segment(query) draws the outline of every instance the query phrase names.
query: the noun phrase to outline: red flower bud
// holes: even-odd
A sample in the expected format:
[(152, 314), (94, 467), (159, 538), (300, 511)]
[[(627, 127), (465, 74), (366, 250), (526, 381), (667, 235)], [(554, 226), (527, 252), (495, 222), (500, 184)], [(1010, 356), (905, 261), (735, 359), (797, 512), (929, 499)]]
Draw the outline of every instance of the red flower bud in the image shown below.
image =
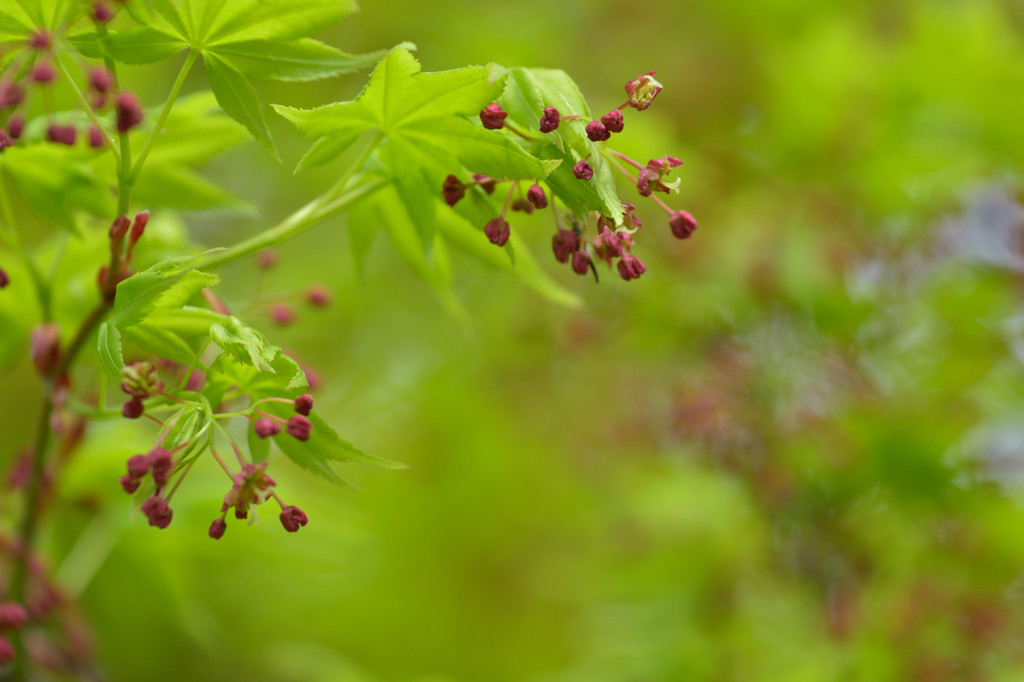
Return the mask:
[(299, 414), (306, 416), (308, 416), (313, 408), (314, 400), (310, 394), (304, 394), (295, 399), (294, 404), (295, 411)]
[(28, 622), (28, 614), (25, 608), (21, 604), (14, 602), (5, 602), (0, 605), (0, 630), (20, 629)]
[(141, 399), (137, 397), (134, 397), (124, 404), (122, 411), (123, 416), (128, 419), (139, 419), (144, 413), (145, 408)]
[(579, 247), (579, 240), (577, 236), (573, 231), (566, 229), (560, 229), (552, 238), (552, 247), (556, 260), (561, 263), (567, 263), (572, 255)]
[(8, 665), (16, 659), (17, 655), (15, 648), (4, 638), (0, 636), (0, 665)]
[(559, 127), (560, 119), (560, 115), (557, 109), (549, 106), (543, 110), (543, 114), (540, 120), (539, 130), (543, 133), (549, 133), (555, 130)]
[(534, 184), (527, 190), (527, 199), (538, 209), (542, 209), (547, 207), (548, 201), (544, 190), (538, 184)]
[(590, 165), (586, 160), (580, 160), (573, 168), (573, 173), (577, 179), (590, 181), (593, 177), (594, 171)]
[(572, 257), (572, 268), (575, 273), (581, 275), (586, 275), (590, 268), (591, 260), (589, 254), (582, 250), (577, 250)]
[(127, 132), (141, 123), (144, 117), (144, 113), (136, 97), (131, 93), (127, 92), (123, 92), (118, 95), (115, 105), (117, 124), (117, 128), (119, 132)]
[(88, 136), (90, 147), (97, 149), (103, 148), (105, 145), (105, 139), (101, 130), (94, 125), (88, 128)]
[(491, 220), (486, 224), (484, 230), (485, 234), (491, 243), (501, 247), (505, 245), (510, 235), (510, 226), (508, 222), (502, 218), (498, 217)]
[(265, 438), (276, 435), (280, 432), (280, 426), (271, 420), (266, 418), (260, 418), (255, 422), (254, 427), (255, 432), (259, 438)]
[(53, 81), (56, 75), (52, 65), (46, 61), (41, 61), (35, 65), (31, 73), (31, 77), (34, 82), (42, 84), (47, 84)]
[(148, 224), (149, 216), (149, 211), (147, 210), (136, 214), (131, 226), (131, 229), (129, 239), (132, 244), (136, 243), (142, 236)]
[(219, 540), (225, 533), (227, 525), (225, 519), (217, 519), (212, 522), (208, 532), (209, 537)]
[(290, 505), (283, 508), (280, 517), (281, 523), (287, 532), (297, 532), (299, 528), (308, 525), (308, 520), (307, 515), (301, 510), (294, 506)]
[(272, 322), (279, 326), (286, 326), (291, 324), (296, 320), (296, 315), (293, 309), (285, 303), (279, 303), (272, 306), (270, 310), (270, 317)]
[(693, 216), (687, 211), (680, 210), (672, 214), (669, 221), (671, 230), (674, 236), (679, 239), (688, 239), (697, 228), (697, 223)]
[(0, 289), (6, 288), (10, 284), (10, 280), (9, 276), (6, 271), (0, 268)]
[(169, 481), (171, 473), (174, 467), (173, 454), (165, 448), (156, 448), (149, 454), (149, 458), (152, 475), (158, 489), (162, 489)]
[(318, 307), (327, 307), (331, 301), (331, 293), (329, 289), (322, 285), (313, 285), (307, 290), (306, 297), (307, 301), (312, 305)]
[(300, 415), (294, 415), (288, 421), (286, 427), (287, 434), (303, 442), (309, 440), (312, 424), (307, 417)]
[(116, 217), (108, 231), (108, 238), (112, 244), (118, 244), (124, 237), (128, 233), (131, 223), (128, 217), (124, 215)]
[(504, 127), (504, 121), (508, 114), (497, 103), (493, 103), (482, 109), (479, 115), (484, 128), (489, 129), (500, 129)]
[(113, 80), (111, 74), (107, 69), (101, 67), (92, 69), (89, 73), (89, 86), (98, 93), (104, 94), (108, 92), (112, 86)]
[(585, 131), (589, 139), (594, 142), (601, 142), (609, 139), (611, 134), (605, 126), (600, 121), (592, 121), (586, 125)]
[(599, 234), (594, 237), (593, 242), (594, 248), (600, 256), (610, 264), (612, 258), (616, 258), (622, 256), (623, 252), (622, 243), (618, 235), (610, 230), (606, 225)]
[(75, 144), (77, 137), (77, 130), (74, 125), (63, 125), (52, 123), (47, 127), (47, 138), (52, 142), (72, 146)]
[(646, 272), (646, 267), (640, 259), (631, 255), (627, 255), (622, 257), (618, 264), (618, 271), (621, 277), (627, 281), (638, 278)]
[(31, 34), (29, 41), (29, 46), (33, 48), (40, 49), (48, 48), (51, 44), (51, 40), (49, 35), (44, 29), (38, 29)]
[(0, 110), (7, 108), (13, 108), (19, 105), (24, 100), (24, 91), (21, 86), (17, 83), (9, 81), (0, 81)]
[(148, 455), (138, 454), (129, 458), (126, 463), (128, 474), (131, 478), (140, 479), (148, 473), (151, 467), (151, 460)]
[(449, 174), (445, 179), (442, 188), (442, 194), (445, 201), (448, 205), (453, 207), (458, 201), (464, 197), (465, 193), (465, 185), (454, 175)]
[(30, 344), (31, 348), (31, 356), (37, 370), (41, 374), (47, 374), (55, 368), (60, 360), (59, 331), (56, 325), (52, 323), (42, 323), (34, 328), (31, 334)]
[(167, 501), (163, 498), (159, 496), (152, 496), (142, 504), (141, 510), (149, 521), (149, 525), (164, 529), (168, 527), (173, 517), (173, 512), (169, 507)]
[(276, 252), (270, 249), (266, 249), (259, 252), (257, 259), (258, 266), (262, 269), (268, 269), (276, 265), (278, 258)]
[(140, 486), (140, 480), (133, 478), (129, 475), (126, 475), (120, 478), (120, 482), (124, 491), (129, 494), (133, 494)]
[(532, 214), (534, 207), (530, 202), (522, 198), (515, 198), (511, 205), (511, 210), (519, 212), (523, 212), (527, 214)]
[(624, 127), (624, 120), (622, 112), (618, 109), (615, 109), (601, 117), (600, 121), (610, 133), (618, 133), (622, 131)]
[(472, 176), (475, 182), (489, 195), (493, 194), (497, 181), (494, 179), (482, 174), (473, 174)]
[(94, 20), (101, 23), (109, 22), (113, 17), (113, 13), (110, 7), (102, 0), (97, 0), (93, 7), (92, 15)]
[[(7, 125), (7, 132), (11, 140), (16, 140), (21, 137), (24, 127), (24, 118), (14, 115), (9, 118)], [(0, 109), (3, 109), (2, 105), (0, 105)]]

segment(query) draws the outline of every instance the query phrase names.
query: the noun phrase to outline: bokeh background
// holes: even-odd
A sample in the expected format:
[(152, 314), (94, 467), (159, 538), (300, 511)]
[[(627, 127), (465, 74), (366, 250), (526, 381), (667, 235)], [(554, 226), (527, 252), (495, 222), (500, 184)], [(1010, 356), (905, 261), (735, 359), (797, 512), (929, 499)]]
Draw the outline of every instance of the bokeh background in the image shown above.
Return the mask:
[[(346, 222), (334, 219), (286, 245), (263, 287), (282, 296), (322, 281), (336, 296), (328, 311), (300, 308), (299, 323), (269, 335), (319, 372), (318, 407), (343, 435), (379, 455), (410, 464), (403, 472), (345, 468), (361, 492), (338, 490), (275, 458), (271, 470), (285, 499), (306, 509), (311, 523), (296, 535), (285, 534), (272, 516), (249, 528), (234, 523), (219, 543), (204, 536), (225, 491), (213, 466), (197, 467), (175, 499), (175, 522), (165, 531), (150, 529), (115, 488), (125, 456), (146, 447), (153, 434), (118, 423), (98, 425), (61, 485), (71, 499), (46, 542), (57, 575), (81, 601), (104, 671), (113, 680), (228, 680), (327, 682), (995, 681), (1024, 679), (1024, 365), (1021, 162), (1024, 157), (1024, 8), (1012, 0), (816, 0), (499, 2), (366, 0), (363, 9), (324, 39), (354, 53), (413, 40), (426, 71), (487, 62), (563, 68), (577, 79), (596, 112), (620, 104), (625, 81), (653, 68), (666, 87), (650, 110), (628, 118), (620, 148), (641, 160), (671, 153), (685, 161), (677, 207), (692, 211), (701, 227), (689, 242), (674, 241), (660, 211), (647, 209), (636, 252), (650, 268), (640, 281), (579, 279), (547, 255), (550, 227), (541, 217), (517, 223), (551, 272), (585, 301), (578, 310), (551, 304), (511, 277), (455, 254), (455, 292), (471, 323), (467, 328), (381, 237), (362, 273), (353, 266)], [(284, 165), (250, 142), (212, 163), (207, 172), (261, 207), (261, 216), (186, 215), (195, 240), (220, 245), (247, 236), (330, 184), (336, 167), (293, 178), (291, 170), (307, 144), (282, 121), (274, 121)], [(4, 458), (30, 436), (35, 385), (26, 360), (3, 376)], [(311, 85), (267, 85), (264, 100), (309, 107), (355, 96), (366, 77), (362, 75)], [(223, 271), (225, 299), (244, 302), (256, 287), (256, 267), (248, 262)], [(147, 70), (127, 74), (146, 102), (162, 99), (178, 64), (171, 63), (164, 83)], [(205, 85), (198, 69), (186, 88)]]

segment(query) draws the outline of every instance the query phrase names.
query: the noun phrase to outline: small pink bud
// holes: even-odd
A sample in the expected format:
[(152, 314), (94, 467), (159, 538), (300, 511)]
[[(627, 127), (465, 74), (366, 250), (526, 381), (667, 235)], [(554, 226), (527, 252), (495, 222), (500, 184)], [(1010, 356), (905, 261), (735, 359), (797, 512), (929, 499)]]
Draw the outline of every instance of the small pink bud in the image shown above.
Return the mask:
[(491, 243), (501, 247), (505, 245), (510, 235), (510, 226), (508, 222), (502, 218), (498, 217), (491, 220), (486, 224), (484, 230), (485, 234)]
[(290, 505), (283, 508), (280, 517), (281, 523), (287, 532), (297, 532), (299, 528), (308, 525), (308, 520), (307, 515), (301, 510), (294, 506)]
[(93, 7), (92, 15), (94, 20), (101, 23), (109, 22), (113, 17), (113, 13), (111, 9), (104, 0), (97, 0)]
[(286, 326), (292, 324), (296, 319), (296, 314), (292, 308), (286, 304), (279, 303), (272, 306), (270, 310), (270, 317), (272, 322), (279, 326)]
[(105, 145), (105, 139), (101, 130), (94, 125), (89, 127), (88, 132), (88, 136), (90, 147), (97, 149), (102, 149)]
[(13, 646), (7, 639), (0, 637), (0, 665), (7, 665), (11, 663), (16, 659), (17, 655), (15, 648)]
[(646, 168), (639, 171), (637, 181), (637, 185), (638, 191), (641, 196), (649, 197), (652, 193), (650, 185), (651, 178), (649, 170)]
[(500, 129), (504, 127), (504, 121), (508, 114), (496, 103), (492, 103), (486, 107), (481, 111), (479, 116), (484, 128), (489, 129)]
[(472, 176), (475, 182), (489, 195), (494, 193), (496, 185), (496, 180), (485, 175), (481, 174), (473, 174)]
[(308, 418), (298, 414), (291, 417), (288, 421), (286, 427), (287, 433), (298, 440), (305, 441), (309, 439), (312, 427), (312, 424)]
[(605, 225), (602, 230), (593, 240), (593, 244), (595, 249), (609, 264), (611, 259), (622, 256), (623, 250), (621, 240), (617, 234), (613, 232)]
[(221, 519), (217, 519), (212, 522), (208, 532), (209, 537), (219, 540), (225, 533), (227, 525), (225, 520), (222, 517)]
[(308, 393), (302, 395), (295, 399), (294, 404), (295, 411), (299, 414), (306, 416), (308, 416), (313, 408), (314, 400), (312, 396)]
[(688, 212), (683, 210), (679, 210), (672, 214), (669, 221), (671, 230), (674, 236), (679, 239), (686, 239), (690, 237), (697, 228), (697, 223), (693, 216)]
[(131, 225), (131, 223), (128, 217), (124, 215), (116, 217), (108, 231), (109, 241), (113, 244), (119, 244), (120, 242), (128, 232)]
[(41, 323), (32, 330), (30, 342), (32, 360), (38, 372), (44, 375), (53, 370), (58, 364), (60, 360), (59, 335), (58, 327), (52, 323)]
[(144, 414), (145, 408), (141, 398), (133, 397), (124, 404), (122, 411), (123, 416), (128, 419), (138, 419)]
[(552, 247), (556, 260), (561, 263), (565, 263), (569, 262), (570, 258), (579, 247), (579, 240), (577, 236), (573, 231), (566, 229), (560, 229), (552, 238)]
[(53, 81), (56, 75), (52, 65), (46, 61), (41, 61), (35, 65), (30, 76), (34, 82), (42, 84), (47, 84)]
[(652, 71), (639, 76), (636, 80), (628, 82), (625, 87), (626, 92), (629, 98), (629, 105), (639, 110), (643, 110), (650, 106), (654, 99), (662, 89), (663, 86), (656, 80), (652, 77), (657, 71)]
[(89, 73), (89, 86), (98, 93), (105, 94), (110, 90), (113, 80), (111, 74), (107, 69), (101, 67), (92, 69)]
[(442, 195), (447, 205), (453, 207), (458, 201), (464, 197), (465, 193), (465, 185), (454, 175), (449, 174), (445, 179), (442, 188)]
[(136, 214), (132, 223), (130, 233), (129, 239), (132, 244), (135, 244), (142, 236), (148, 224), (149, 216), (149, 211), (145, 210)]
[(646, 272), (646, 267), (640, 259), (631, 255), (625, 255), (618, 263), (618, 271), (621, 277), (627, 281), (638, 278)]
[(0, 289), (4, 289), (10, 284), (10, 280), (9, 276), (6, 271), (0, 268)]
[(594, 142), (601, 142), (609, 139), (611, 134), (605, 126), (600, 121), (592, 121), (587, 124), (585, 131), (589, 139)]
[(129, 458), (126, 463), (128, 474), (131, 478), (139, 479), (146, 475), (149, 471), (151, 467), (151, 461), (149, 456), (141, 454), (137, 454)]
[[(20, 116), (14, 115), (8, 120), (7, 127), (7, 132), (11, 140), (16, 140), (20, 138), (24, 129), (24, 119)], [(0, 110), (4, 107), (0, 106)]]
[(589, 181), (593, 178), (594, 171), (590, 165), (586, 160), (580, 160), (573, 168), (573, 173), (577, 179)]
[(271, 420), (266, 418), (260, 418), (255, 422), (254, 427), (255, 432), (259, 438), (266, 438), (278, 434), (281, 430), (279, 425)]
[(320, 285), (313, 285), (306, 291), (306, 300), (312, 305), (318, 307), (327, 307), (331, 302), (331, 292), (326, 286)]
[(117, 123), (117, 128), (119, 132), (127, 132), (141, 123), (144, 117), (144, 113), (136, 97), (131, 93), (127, 92), (123, 92), (118, 95), (115, 106)]
[(169, 507), (167, 502), (163, 497), (157, 496), (153, 496), (146, 500), (140, 508), (149, 521), (149, 525), (164, 529), (168, 527), (173, 517), (173, 512)]
[(21, 629), (28, 621), (28, 614), (25, 608), (21, 604), (14, 602), (5, 602), (0, 605), (0, 630)]
[(540, 121), (539, 130), (543, 133), (549, 133), (555, 130), (559, 127), (560, 117), (558, 110), (554, 107), (549, 106), (544, 109)]
[(47, 49), (51, 44), (51, 40), (49, 35), (44, 29), (39, 29), (31, 34), (29, 41), (29, 46), (38, 49)]
[(24, 100), (24, 90), (19, 84), (11, 81), (0, 81), (0, 110), (7, 108), (13, 108), (19, 105)]
[(591, 260), (590, 256), (584, 251), (578, 250), (573, 253), (572, 260), (572, 268), (575, 273), (581, 275), (586, 275), (590, 268)]
[(257, 259), (258, 266), (262, 269), (269, 269), (276, 265), (278, 258), (276, 252), (270, 249), (266, 249), (259, 252)]
[(522, 198), (515, 198), (511, 205), (511, 211), (522, 212), (528, 214), (532, 214), (534, 207), (530, 202)]
[(63, 125), (52, 123), (47, 127), (47, 137), (52, 142), (62, 144), (69, 146), (73, 146), (77, 138), (77, 130), (74, 125)]
[(240, 505), (235, 507), (234, 515), (237, 520), (244, 520), (248, 518), (248, 507)]
[(120, 482), (124, 491), (129, 494), (133, 494), (140, 486), (140, 481), (128, 475), (126, 475), (120, 478)]
[(538, 184), (534, 184), (527, 190), (527, 199), (538, 209), (542, 209), (547, 207), (548, 201), (544, 190)]
[(162, 489), (169, 481), (170, 476), (174, 466), (173, 456), (171, 452), (164, 448), (155, 448), (149, 455), (150, 465), (154, 481), (158, 489)]
[(14, 146), (14, 143), (4, 130), (0, 129), (0, 153), (4, 149), (8, 147)]
[(619, 109), (615, 109), (601, 117), (600, 121), (610, 133), (618, 133), (622, 131), (624, 127), (624, 118), (622, 113)]

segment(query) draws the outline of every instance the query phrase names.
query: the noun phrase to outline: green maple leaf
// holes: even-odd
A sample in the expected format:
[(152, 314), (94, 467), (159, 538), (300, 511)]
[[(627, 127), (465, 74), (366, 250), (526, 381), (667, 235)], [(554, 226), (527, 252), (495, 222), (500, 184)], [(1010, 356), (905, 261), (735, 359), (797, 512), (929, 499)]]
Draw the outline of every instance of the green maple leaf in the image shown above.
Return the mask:
[(274, 105), (275, 110), (316, 141), (298, 166), (300, 170), (328, 162), (342, 153), (363, 135), (375, 133), (384, 174), (392, 179), (403, 203), (415, 222), (423, 249), (429, 252), (433, 244), (435, 225), (434, 215), (444, 177), (463, 168), (498, 177), (513, 179), (538, 179), (547, 177), (561, 161), (539, 159), (506, 135), (487, 130), (469, 120), (503, 91), (502, 79), (491, 79), (487, 67), (477, 66), (441, 72), (421, 73), (419, 64), (407, 48), (396, 48), (378, 63), (366, 87), (357, 99), (306, 110)]

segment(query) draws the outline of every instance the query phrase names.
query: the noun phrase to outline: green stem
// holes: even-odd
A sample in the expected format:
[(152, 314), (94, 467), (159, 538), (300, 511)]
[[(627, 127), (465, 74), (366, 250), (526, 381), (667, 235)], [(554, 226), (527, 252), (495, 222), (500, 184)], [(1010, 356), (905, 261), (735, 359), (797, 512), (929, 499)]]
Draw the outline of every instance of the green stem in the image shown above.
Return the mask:
[(107, 130), (75, 81), (67, 68), (63, 62), (59, 57), (55, 57), (55, 62), (66, 80), (70, 85), (91, 121), (100, 130), (104, 137), (111, 152), (114, 156), (117, 163), (120, 163), (120, 153), (114, 140)]
[(129, 185), (134, 185), (138, 177), (144, 163), (156, 142), (191, 69), (199, 55), (198, 51), (191, 49), (188, 54), (173, 85), (153, 131), (138, 156), (128, 178)]
[(378, 179), (357, 187), (326, 205), (322, 205), (322, 196), (304, 206), (275, 226), (227, 250), (213, 253), (196, 263), (197, 268), (208, 269), (222, 266), (276, 245), (304, 231), (316, 223), (346, 208), (356, 201), (371, 194), (390, 182), (385, 179)]

